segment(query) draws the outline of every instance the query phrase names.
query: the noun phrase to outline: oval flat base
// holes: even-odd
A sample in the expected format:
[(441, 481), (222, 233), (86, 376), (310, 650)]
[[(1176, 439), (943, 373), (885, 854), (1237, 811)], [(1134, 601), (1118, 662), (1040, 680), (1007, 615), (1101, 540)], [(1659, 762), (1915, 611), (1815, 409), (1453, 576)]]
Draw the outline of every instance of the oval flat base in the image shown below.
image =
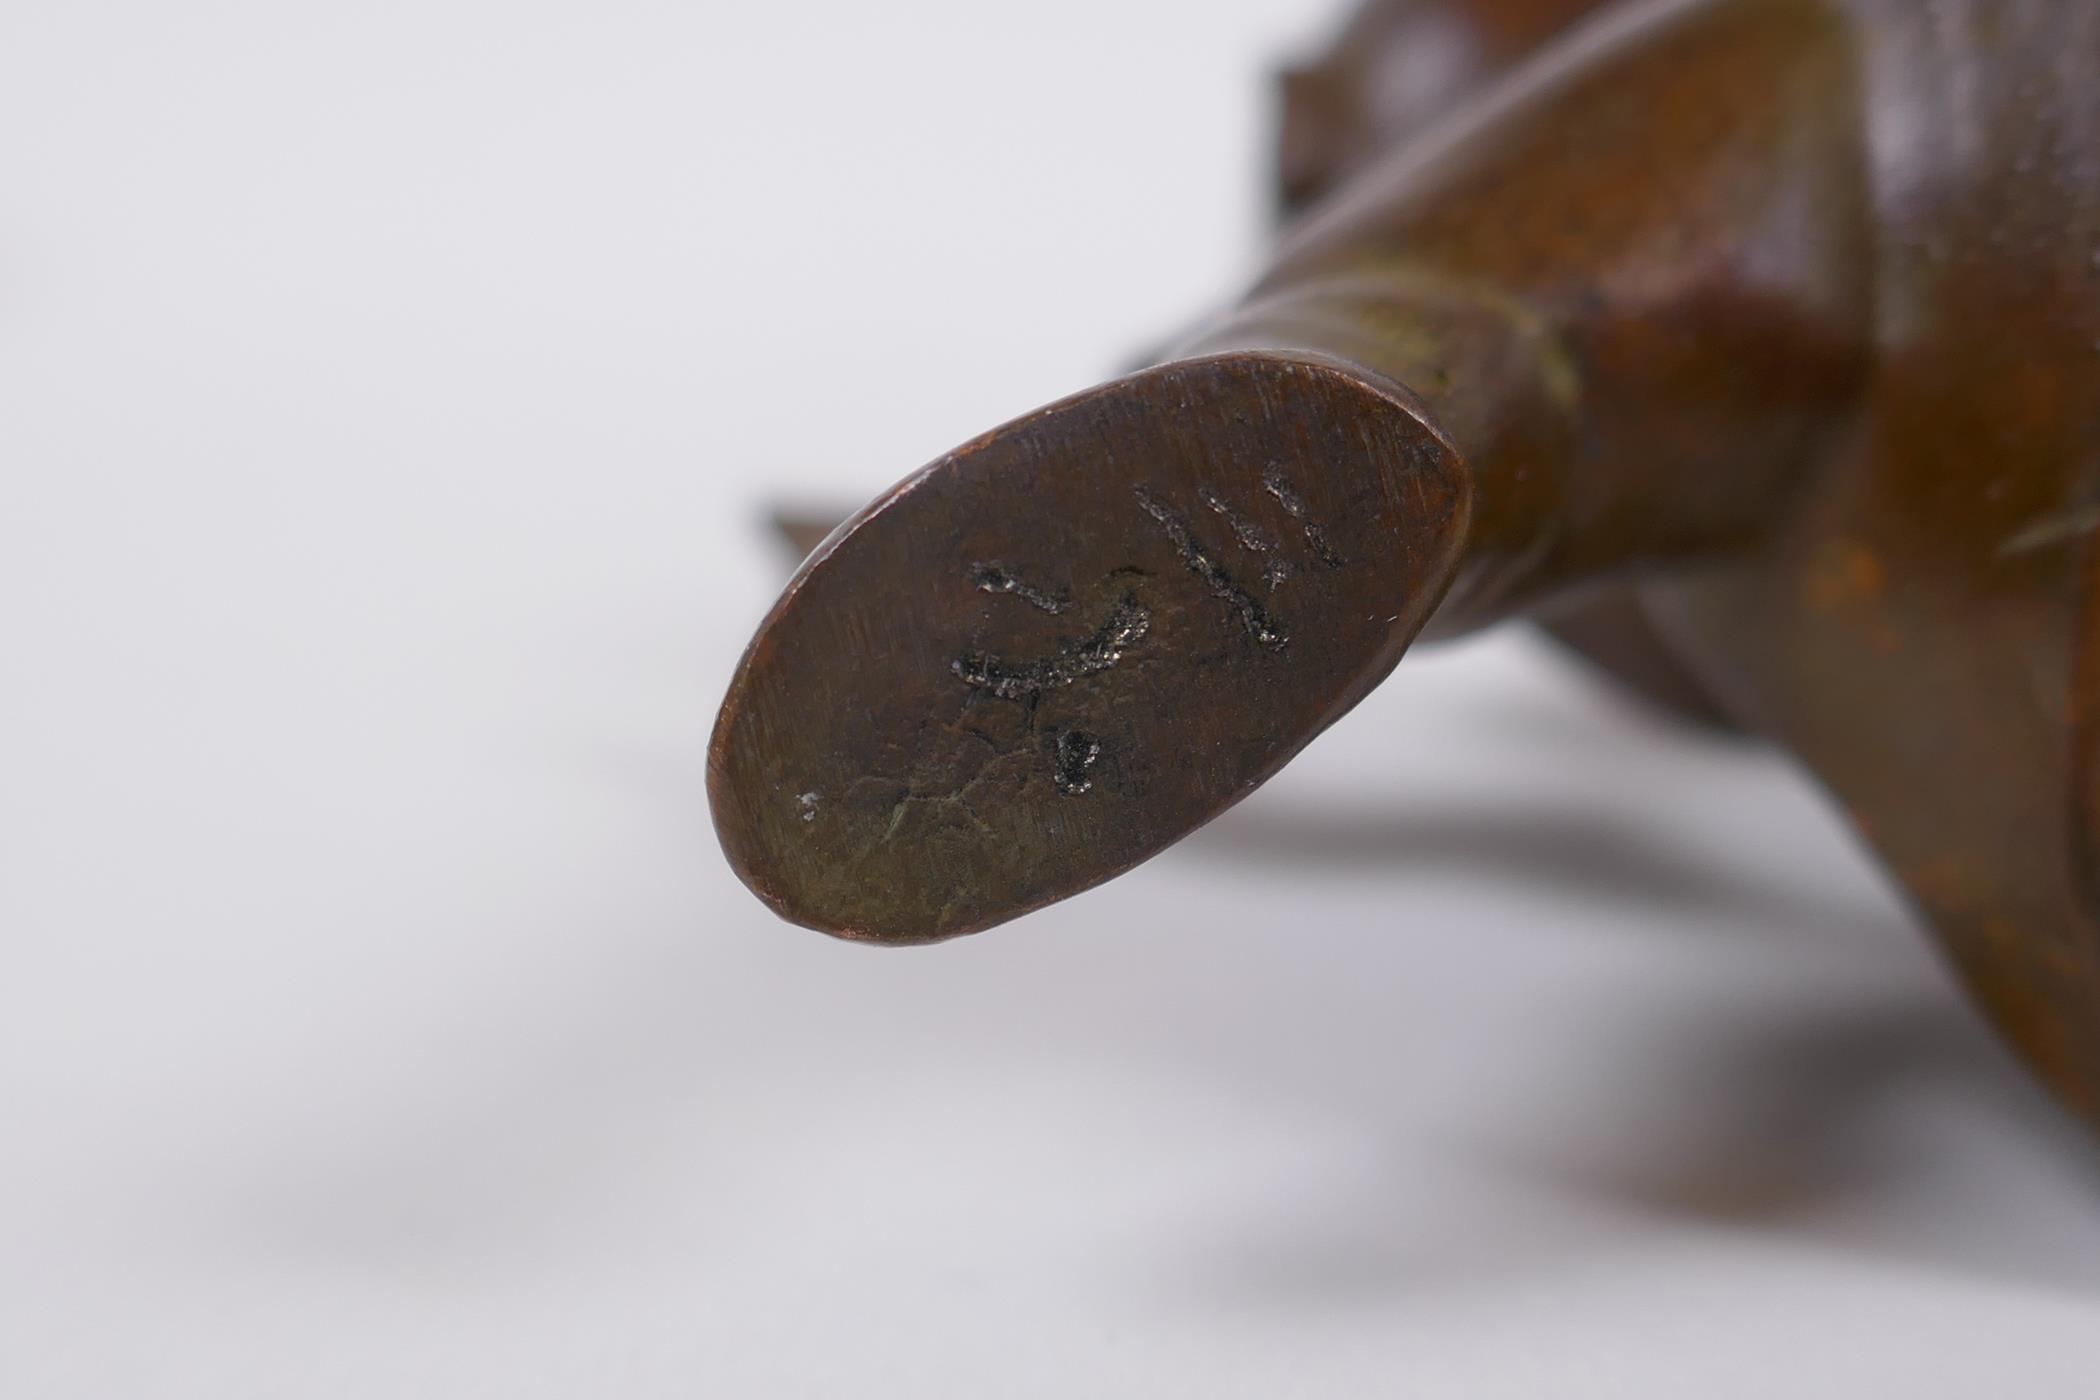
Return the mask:
[(924, 942), (979, 930), (1104, 881), (1184, 836), (1257, 786), (1387, 674), (1441, 599), (1460, 554), (1469, 498), (1460, 463), (1393, 387), (1320, 359), (1246, 352), (1177, 362), (1140, 372), (1021, 418), (949, 454), (875, 502), (803, 565), (747, 651), (723, 706), (710, 753), (710, 794), (721, 843), (741, 878), (784, 918), (843, 936), (892, 943)]

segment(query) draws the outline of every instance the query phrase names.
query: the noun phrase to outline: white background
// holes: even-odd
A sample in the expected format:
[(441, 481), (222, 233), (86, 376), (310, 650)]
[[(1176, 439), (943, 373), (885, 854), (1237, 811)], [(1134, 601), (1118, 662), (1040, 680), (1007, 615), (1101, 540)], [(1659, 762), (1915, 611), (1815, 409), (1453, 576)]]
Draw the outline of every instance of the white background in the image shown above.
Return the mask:
[(775, 924), (724, 869), (704, 809), (703, 743), (736, 654), (785, 571), (758, 521), (775, 498), (860, 498), (979, 429), (1087, 382), (1247, 277), (1263, 223), (1268, 63), (1321, 32), (1323, 7), (1294, 0), (1064, 0), (1064, 4), (192, 3), (3, 0), (0, 36), (0, 1394), (16, 1397), (2091, 1395), (2100, 1366), (2100, 1160), (1998, 1051), (1818, 797), (1776, 760), (1645, 722), (1520, 635), (1409, 660), (1389, 686), (1247, 806), (1128, 879), (989, 936), (923, 951), (876, 953)]

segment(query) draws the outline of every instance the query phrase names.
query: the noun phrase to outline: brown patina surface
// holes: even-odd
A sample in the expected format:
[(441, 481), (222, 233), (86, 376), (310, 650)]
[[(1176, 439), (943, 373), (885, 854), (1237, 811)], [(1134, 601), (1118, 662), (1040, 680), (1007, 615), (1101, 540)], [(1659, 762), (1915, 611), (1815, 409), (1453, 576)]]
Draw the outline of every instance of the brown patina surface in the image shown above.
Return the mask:
[(1296, 213), (1254, 290), (1157, 365), (993, 430), (887, 494), (807, 561), (747, 653), (718, 722), (709, 775), (719, 831), (738, 872), (787, 918), (861, 938), (910, 943), (976, 930), (1096, 883), (1161, 849), (1248, 792), (1384, 677), (1411, 640), (1532, 614), (1639, 686), (1784, 744), (1826, 782), (1933, 929), (1982, 1008), (2065, 1101), (2100, 1122), (2100, 768), (2093, 540), (2100, 504), (2100, 7), (2082, 0), (1738, 0), (1603, 4), (1393, 0), (1366, 8), (1327, 57), (1286, 77), (1285, 201)]

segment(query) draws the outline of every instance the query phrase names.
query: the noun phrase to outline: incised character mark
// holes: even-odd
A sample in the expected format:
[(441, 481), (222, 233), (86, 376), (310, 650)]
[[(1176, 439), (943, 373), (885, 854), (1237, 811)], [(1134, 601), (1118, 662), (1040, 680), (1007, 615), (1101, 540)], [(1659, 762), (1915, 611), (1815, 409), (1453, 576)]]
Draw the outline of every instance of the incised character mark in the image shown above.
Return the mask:
[[(1026, 707), (1030, 725), (1043, 694), (1113, 668), (1150, 630), (1151, 614), (1134, 591), (1125, 593), (1094, 633), (1066, 644), (1048, 656), (1017, 660), (982, 652), (968, 653), (951, 663), (951, 670), (966, 686)], [(1263, 647), (1280, 650), (1289, 642), (1289, 628), (1228, 572), (1181, 514), (1139, 483), (1132, 488), (1141, 510), (1159, 526), (1185, 565), (1215, 598), (1227, 603), (1236, 621)], [(1263, 557), (1263, 577), (1272, 592), (1293, 573), (1275, 538), (1207, 486), (1198, 486), (1199, 500), (1226, 523), (1240, 548)], [(1102, 752), (1102, 740), (1079, 730), (1065, 730), (1050, 739), (1057, 789), (1068, 795), (1084, 794), (1093, 786), (1089, 773)], [(983, 592), (1011, 595), (1054, 616), (1071, 605), (1067, 591), (1030, 584), (997, 562), (982, 562), (969, 569), (972, 583)], [(1343, 562), (1281, 471), (1274, 466), (1263, 476), (1263, 486), (1300, 528), (1311, 551), (1328, 568)]]
[(1011, 594), (1048, 613), (1061, 614), (1069, 605), (1069, 597), (1061, 589), (1045, 589), (1026, 583), (996, 562), (974, 564), (970, 570), (970, 579), (981, 591), (997, 594)]
[(1125, 593), (1096, 632), (1070, 643), (1049, 656), (1025, 661), (1014, 661), (984, 653), (969, 653), (952, 663), (951, 669), (965, 684), (1005, 700), (1033, 705), (1046, 692), (1113, 668), (1150, 629), (1151, 612), (1141, 604), (1135, 592)]
[(1322, 564), (1330, 568), (1340, 567), (1345, 561), (1333, 548), (1322, 528), (1310, 518), (1307, 503), (1290, 485), (1279, 466), (1271, 466), (1263, 475), (1263, 487), (1301, 527), (1306, 541)]
[[(1150, 631), (1151, 614), (1135, 590), (1125, 591), (1095, 632), (1066, 644), (1050, 655), (1019, 661), (976, 651), (951, 662), (951, 670), (969, 687), (1023, 706), (1028, 730), (1033, 730), (1036, 709), (1044, 693), (1114, 668)], [(1071, 729), (1053, 733), (1048, 739), (1053, 780), (1059, 792), (1072, 797), (1089, 792), (1094, 784), (1090, 772), (1103, 751), (1103, 740), (1081, 730)], [(972, 578), (984, 591), (1013, 594), (1046, 612), (1057, 613), (1069, 605), (1069, 594), (1024, 584), (999, 565), (985, 564), (972, 569)], [(966, 727), (963, 732), (997, 749), (994, 741), (980, 730)], [(1142, 575), (1142, 570), (1118, 569), (1109, 574), (1110, 582), (1127, 573)]]
[(1276, 548), (1275, 540), (1253, 522), (1242, 515), (1208, 486), (1199, 487), (1198, 494), (1203, 503), (1227, 521), (1239, 543), (1255, 552), (1265, 552)]
[[(1225, 519), (1239, 543), (1251, 551), (1267, 555), (1278, 548), (1277, 541), (1206, 486), (1199, 488), (1199, 498), (1213, 511)], [(1263, 576), (1271, 593), (1292, 575), (1291, 565), (1280, 556), (1264, 559)]]
[(1081, 730), (1065, 730), (1057, 734), (1052, 743), (1055, 782), (1060, 792), (1072, 796), (1083, 795), (1092, 788), (1092, 779), (1087, 775), (1102, 753), (1102, 740)]
[(1259, 644), (1273, 649), (1282, 647), (1288, 643), (1288, 630), (1281, 621), (1270, 614), (1260, 601), (1235, 581), (1220, 565), (1179, 514), (1158, 499), (1142, 484), (1132, 488), (1141, 508), (1159, 525), (1190, 571), (1201, 580), (1213, 595), (1228, 604), (1241, 624)]

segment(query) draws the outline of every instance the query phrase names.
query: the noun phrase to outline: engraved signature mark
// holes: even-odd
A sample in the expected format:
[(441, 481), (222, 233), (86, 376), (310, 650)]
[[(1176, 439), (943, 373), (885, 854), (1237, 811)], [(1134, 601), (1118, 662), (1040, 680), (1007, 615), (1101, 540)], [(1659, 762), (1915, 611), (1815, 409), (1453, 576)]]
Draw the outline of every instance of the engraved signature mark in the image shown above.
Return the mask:
[[(1270, 556), (1278, 547), (1277, 541), (1207, 486), (1199, 487), (1199, 498), (1215, 513), (1223, 517), (1242, 546), (1254, 552)], [(1288, 561), (1280, 557), (1269, 557), (1264, 560), (1263, 577), (1271, 593), (1292, 575), (1292, 568)]]
[(1213, 596), (1229, 604), (1240, 623), (1260, 645), (1274, 649), (1288, 644), (1288, 628), (1270, 613), (1257, 598), (1234, 580), (1220, 565), (1193, 532), (1186, 520), (1141, 485), (1132, 488), (1142, 510), (1158, 524), (1188, 568), (1203, 582)]
[(1067, 795), (1084, 795), (1093, 785), (1088, 773), (1101, 756), (1103, 744), (1097, 737), (1079, 730), (1066, 730), (1057, 734), (1052, 744), (1054, 763), (1054, 780), (1059, 790)]
[(1340, 567), (1345, 561), (1333, 548), (1322, 528), (1310, 519), (1308, 506), (1302, 497), (1292, 488), (1279, 467), (1272, 466), (1263, 474), (1263, 487), (1301, 527), (1305, 540), (1321, 563), (1330, 568)]
[(1151, 613), (1132, 591), (1121, 598), (1098, 629), (1090, 635), (1070, 643), (1049, 656), (1025, 661), (1014, 661), (984, 653), (969, 653), (953, 662), (950, 668), (965, 684), (1005, 700), (1033, 704), (1044, 693), (1117, 666), (1126, 652), (1147, 634), (1151, 624)]
[(970, 579), (983, 592), (998, 594), (1011, 594), (1048, 613), (1060, 615), (1069, 605), (1069, 597), (1062, 589), (1047, 589), (1026, 583), (997, 562), (975, 564), (970, 570)]

